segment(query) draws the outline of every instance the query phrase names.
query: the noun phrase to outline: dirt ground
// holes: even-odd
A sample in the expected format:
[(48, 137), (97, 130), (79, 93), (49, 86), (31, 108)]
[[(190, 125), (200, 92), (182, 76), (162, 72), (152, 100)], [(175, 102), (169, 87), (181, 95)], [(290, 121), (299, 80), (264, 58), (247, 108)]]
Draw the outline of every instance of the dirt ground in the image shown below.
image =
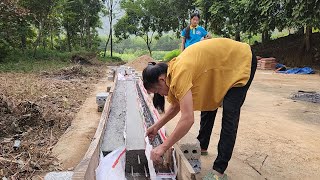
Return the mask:
[(100, 81), (94, 86), (93, 90), (87, 98), (81, 107), (80, 111), (76, 115), (72, 122), (71, 126), (67, 130), (61, 137), (60, 139), (53, 149), (53, 153), (59, 160), (63, 169), (68, 170), (73, 170), (81, 160), (84, 156), (88, 148), (95, 133), (101, 117), (101, 112), (97, 112), (96, 94), (102, 92), (106, 92), (107, 87), (112, 85), (113, 82), (107, 80), (107, 77), (100, 79)]
[[(60, 137), (67, 129), (89, 94), (93, 91), (94, 86), (102, 76), (104, 69), (100, 63), (88, 66), (74, 65), (70, 67), (47, 72), (35, 73), (0, 73), (0, 170), (0, 177), (5, 177), (13, 179), (23, 179), (33, 177), (37, 177), (44, 172), (51, 171), (62, 170), (61, 164), (56, 157), (53, 156), (52, 150)], [(16, 148), (13, 144), (18, 143)], [(22, 142), (19, 145), (18, 141)]]
[[(313, 75), (295, 75), (275, 74), (271, 71), (266, 71), (258, 70), (252, 85), (248, 92), (246, 101), (242, 108), (236, 144), (233, 155), (226, 172), (230, 179), (236, 180), (245, 179), (319, 179), (320, 175), (320, 104), (318, 104), (289, 99), (291, 95), (299, 90), (320, 92), (320, 78), (319, 74)], [(222, 109), (219, 109), (211, 139), (208, 156), (202, 156), (202, 172), (196, 176), (200, 179), (211, 170), (213, 162), (217, 154), (217, 147), (221, 126), (221, 117)], [(195, 112), (195, 123), (190, 132), (196, 136), (199, 130), (200, 118), (200, 112)], [(169, 133), (172, 132), (180, 116), (179, 115), (165, 126)]]

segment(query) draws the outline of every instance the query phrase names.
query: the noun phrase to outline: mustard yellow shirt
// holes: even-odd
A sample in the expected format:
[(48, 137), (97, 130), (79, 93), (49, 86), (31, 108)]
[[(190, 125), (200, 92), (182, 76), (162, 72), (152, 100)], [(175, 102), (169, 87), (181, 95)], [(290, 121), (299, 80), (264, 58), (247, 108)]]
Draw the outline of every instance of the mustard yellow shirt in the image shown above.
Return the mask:
[(186, 49), (177, 57), (171, 60), (168, 65), (167, 77), (166, 82), (169, 87), (169, 91), (167, 99), (171, 103), (180, 101), (185, 95), (188, 90), (191, 90), (193, 99), (193, 106), (194, 110), (207, 111), (217, 109), (221, 103), (228, 90), (233, 87), (244, 87), (248, 81), (250, 76), (252, 56), (251, 48), (248, 44), (239, 42), (225, 38), (215, 38), (213, 39), (205, 40), (192, 45)]

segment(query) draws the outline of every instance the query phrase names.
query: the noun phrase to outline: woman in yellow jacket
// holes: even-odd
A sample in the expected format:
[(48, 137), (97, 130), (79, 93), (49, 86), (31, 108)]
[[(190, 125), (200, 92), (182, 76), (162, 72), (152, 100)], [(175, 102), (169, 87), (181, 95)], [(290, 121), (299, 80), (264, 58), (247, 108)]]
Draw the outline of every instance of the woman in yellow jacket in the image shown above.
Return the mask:
[(226, 179), (225, 171), (231, 158), (236, 138), (241, 108), (245, 100), (246, 94), (253, 79), (256, 69), (257, 61), (248, 44), (243, 43), (224, 38), (215, 38), (197, 43), (184, 50), (178, 57), (170, 61), (168, 65), (164, 63), (160, 63), (153, 65), (148, 65), (143, 72), (143, 79), (144, 85), (148, 92), (153, 93), (157, 93), (163, 96), (167, 96), (167, 100), (172, 104), (161, 119), (147, 130), (147, 134), (152, 140), (157, 133), (158, 130), (181, 111), (181, 117), (174, 130), (164, 143), (151, 151), (151, 159), (156, 162), (160, 161), (165, 151), (171, 147), (185, 135), (190, 129), (194, 122), (194, 116), (193, 111), (211, 111), (217, 109), (223, 100), (223, 109), (222, 126), (218, 148), (218, 155), (213, 164), (213, 171), (207, 175), (207, 179)]

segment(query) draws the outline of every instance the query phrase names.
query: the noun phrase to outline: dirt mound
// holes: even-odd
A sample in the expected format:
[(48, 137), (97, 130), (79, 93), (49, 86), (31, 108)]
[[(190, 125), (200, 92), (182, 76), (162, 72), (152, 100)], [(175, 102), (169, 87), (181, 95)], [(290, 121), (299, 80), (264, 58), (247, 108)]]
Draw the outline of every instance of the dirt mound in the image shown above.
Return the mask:
[(80, 53), (72, 55), (70, 61), (75, 64), (87, 66), (100, 66), (105, 65), (105, 62), (103, 62), (97, 58), (97, 54), (93, 52), (88, 52), (86, 53)]
[(142, 55), (144, 56), (141, 56), (134, 60), (126, 64), (126, 66), (129, 66), (133, 68), (138, 71), (142, 71), (148, 64), (148, 62), (156, 62), (153, 58), (147, 55)]
[(71, 58), (71, 62), (78, 64), (85, 65), (90, 65), (92, 64), (88, 58), (84, 56), (79, 55), (75, 54), (77, 55), (73, 55)]
[(67, 80), (81, 78), (90, 76), (90, 70), (89, 72), (88, 68), (84, 68), (83, 66), (79, 65), (74, 65), (76, 66), (66, 67), (68, 68), (63, 68), (53, 72), (42, 72), (41, 75), (42, 75), (49, 78), (53, 78), (61, 80)]

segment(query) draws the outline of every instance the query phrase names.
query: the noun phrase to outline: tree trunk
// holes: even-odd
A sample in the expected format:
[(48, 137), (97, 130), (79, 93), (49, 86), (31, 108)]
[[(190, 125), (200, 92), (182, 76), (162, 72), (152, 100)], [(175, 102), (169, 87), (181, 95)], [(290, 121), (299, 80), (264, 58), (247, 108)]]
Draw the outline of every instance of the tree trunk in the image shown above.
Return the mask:
[(236, 31), (235, 36), (235, 40), (240, 42), (241, 41), (240, 36), (240, 32), (238, 31)]
[(79, 45), (80, 43), (80, 47), (83, 47), (83, 43), (84, 39), (83, 41), (84, 35), (83, 31), (84, 32), (83, 28), (82, 27), (80, 33), (80, 40)]
[(106, 56), (107, 46), (109, 42), (111, 33), (109, 33), (109, 35), (105, 45), (104, 54), (103, 58), (104, 57)]
[(53, 31), (51, 26), (50, 34), (50, 38), (51, 50), (55, 49), (54, 48), (53, 39), (53, 34), (52, 30)]
[(206, 6), (205, 9), (205, 18), (204, 27), (206, 31), (207, 29), (208, 22), (209, 12), (209, 7)]
[(34, 48), (33, 57), (37, 56), (36, 55), (36, 51), (38, 46), (39, 46), (42, 33), (42, 27), (43, 29), (42, 25), (42, 21), (40, 21), (39, 24), (39, 29), (38, 36), (35, 43)]
[(304, 35), (304, 27), (302, 27), (298, 29), (297, 34), (300, 35)]
[(59, 46), (58, 46), (60, 51), (62, 51), (62, 41), (59, 33), (58, 36), (58, 40)]
[(44, 50), (46, 49), (47, 45), (46, 40), (46, 36), (43, 36), (42, 39), (42, 43)]
[(270, 39), (270, 35), (268, 31), (269, 30), (264, 30), (262, 33), (262, 43), (268, 42)]
[(85, 30), (86, 34), (86, 48), (88, 51), (91, 47), (91, 36), (90, 25), (89, 18), (86, 18), (85, 25), (86, 32)]
[(306, 50), (308, 53), (311, 47), (312, 35), (312, 27), (310, 26), (306, 26), (305, 40), (305, 44)]
[(86, 48), (89, 49), (90, 47), (89, 48), (90, 44), (89, 46), (90, 42), (90, 28), (89, 23), (87, 23), (86, 28), (87, 39)]
[(24, 33), (22, 34), (21, 35), (21, 48), (23, 52), (26, 48), (26, 40), (27, 42), (26, 38), (26, 34)]
[(110, 46), (111, 44), (110, 49), (111, 53), (111, 57), (113, 57), (113, 43), (112, 36), (113, 38), (112, 32), (112, 28), (113, 14), (113, 1), (111, 1), (110, 8), (110, 44), (111, 42)]
[(149, 51), (149, 55), (152, 56), (151, 45), (147, 43), (148, 51)]
[(148, 32), (147, 34), (146, 32), (147, 36), (147, 41), (146, 42), (149, 53), (150, 56), (152, 56), (151, 46), (151, 42), (150, 41), (152, 40), (149, 40)]
[(68, 49), (70, 53), (72, 50), (71, 42), (71, 38), (69, 26), (69, 24), (67, 21), (67, 28), (66, 29), (67, 33), (67, 37)]
[(111, 42), (110, 46), (111, 44), (110, 49), (111, 53), (111, 57), (113, 57), (113, 43), (112, 36), (113, 38), (112, 33), (112, 29), (111, 27), (110, 40), (110, 44)]

